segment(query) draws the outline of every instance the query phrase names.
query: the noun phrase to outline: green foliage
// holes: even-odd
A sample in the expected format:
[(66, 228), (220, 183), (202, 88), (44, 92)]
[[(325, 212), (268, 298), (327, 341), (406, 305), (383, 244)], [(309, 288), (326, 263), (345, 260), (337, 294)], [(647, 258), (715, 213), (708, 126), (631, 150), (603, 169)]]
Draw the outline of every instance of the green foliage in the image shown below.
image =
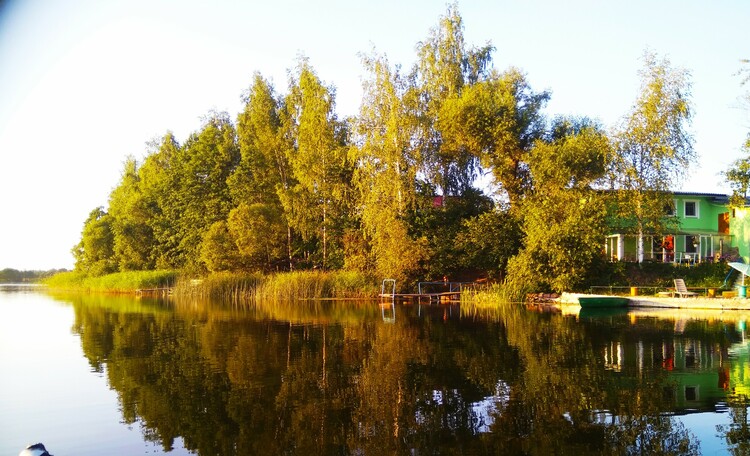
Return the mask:
[(241, 161), (228, 180), (229, 189), (235, 203), (260, 203), (280, 205), (276, 192), (278, 187), (288, 188), (292, 178), (284, 140), (280, 111), (281, 107), (276, 97), (272, 86), (259, 74), (255, 74), (252, 85), (246, 98), (244, 110), (237, 118), (237, 132)]
[[(722, 173), (726, 183), (732, 188), (733, 194), (729, 203), (736, 207), (745, 207), (747, 195), (750, 188), (750, 134), (749, 132), (742, 147), (742, 151), (745, 156), (733, 162), (727, 170)], [(741, 85), (747, 85), (750, 81), (750, 60), (746, 59), (741, 59), (742, 66), (738, 74), (742, 77)], [(742, 99), (743, 101), (743, 106), (746, 110), (750, 110), (750, 91), (743, 93)]]
[[(281, 115), (282, 106), (277, 99), (272, 86), (257, 73), (246, 99), (245, 109), (237, 118), (237, 133), (241, 158), (239, 164), (229, 178), (227, 183), (235, 206), (230, 212), (228, 221), (233, 238), (241, 242), (237, 246), (245, 257), (251, 257), (249, 267), (259, 270), (271, 268), (272, 264), (278, 264), (286, 259), (286, 267), (291, 268), (292, 235), (289, 223), (291, 219), (285, 213), (281, 195), (287, 195), (290, 188), (296, 184), (289, 161), (288, 151), (292, 147), (287, 143), (294, 138), (286, 137)], [(262, 220), (252, 221), (253, 215), (247, 211), (250, 206), (263, 213)], [(268, 238), (256, 247), (249, 238), (260, 236)]]
[(692, 112), (689, 73), (685, 70), (672, 68), (667, 58), (659, 59), (656, 55), (646, 52), (643, 57), (644, 67), (641, 72), (641, 92), (629, 115), (617, 135), (617, 145), (620, 161), (614, 163), (620, 172), (620, 182), (623, 188), (645, 188), (657, 191), (668, 191), (672, 186), (686, 175), (685, 171), (696, 156), (692, 146), (693, 140), (687, 128), (692, 118)]
[[(584, 289), (588, 278), (595, 273), (602, 260), (601, 241), (604, 236), (604, 205), (592, 194), (577, 197), (567, 192), (564, 196), (553, 201), (547, 199), (536, 208), (528, 209), (524, 226), (526, 237), (524, 248), (508, 267), (510, 276), (517, 274), (528, 280), (532, 280), (541, 286), (542, 290), (551, 290), (559, 292)], [(521, 265), (521, 271), (515, 268)]]
[(463, 227), (456, 237), (455, 242), (456, 247), (462, 251), (462, 257), (459, 264), (465, 269), (478, 271), (480, 275), (502, 280), (507, 266), (508, 260), (516, 254), (521, 244), (522, 233), (517, 219), (506, 212), (495, 210), (491, 210), (463, 221)]
[(117, 267), (116, 260), (114, 256), (114, 234), (112, 228), (112, 217), (107, 214), (101, 206), (92, 211), (84, 224), (80, 242), (73, 250), (73, 254), (76, 260), (76, 270), (81, 271), (86, 274), (96, 276), (110, 273), (115, 271)]
[(405, 83), (396, 70), (392, 72), (385, 57), (364, 58), (365, 65), (371, 74), (371, 79), (365, 83), (365, 100), (355, 127), (362, 145), (352, 148), (351, 152), (357, 165), (353, 176), (357, 199), (356, 209), (359, 214), (361, 236), (350, 233), (348, 246), (347, 263), (361, 270), (371, 268), (376, 276), (392, 278), (402, 282), (417, 271), (425, 254), (422, 239), (410, 237), (404, 216), (415, 206), (417, 160), (415, 149), (411, 147), (409, 131), (405, 126), (410, 122), (405, 106), (404, 97)]
[(258, 203), (251, 205), (242, 203), (230, 212), (228, 222), (229, 233), (234, 241), (234, 247), (244, 259), (245, 264), (256, 270), (270, 271), (276, 263), (283, 260), (286, 245), (287, 233), (286, 227), (277, 208), (269, 204)]
[(172, 198), (169, 205), (173, 216), (172, 221), (178, 241), (177, 248), (177, 265), (192, 270), (202, 270), (202, 265), (199, 260), (203, 234), (217, 221), (226, 220), (231, 208), (231, 200), (226, 181), (239, 160), (239, 155), (234, 127), (226, 114), (214, 114), (206, 120), (204, 127), (199, 133), (195, 133), (188, 139), (179, 152), (180, 159), (175, 162), (177, 168), (176, 185), (171, 191)]
[(641, 73), (641, 91), (631, 111), (615, 134), (615, 145), (617, 152), (611, 170), (611, 184), (619, 191), (613, 194), (617, 200), (611, 207), (616, 208), (615, 219), (626, 221), (625, 227), (630, 227), (630, 231), (639, 234), (639, 261), (642, 261), (642, 241), (644, 233), (659, 235), (664, 232), (670, 219), (666, 217), (667, 209), (671, 203), (670, 190), (687, 175), (687, 169), (696, 156), (693, 146), (693, 140), (688, 128), (692, 117), (689, 72), (679, 69), (673, 69), (667, 59), (658, 59), (654, 54), (644, 53), (644, 67)]
[(728, 169), (722, 172), (725, 182), (729, 185), (733, 192), (729, 202), (732, 206), (741, 208), (745, 206), (748, 194), (748, 190), (750, 190), (750, 135), (741, 149), (745, 152), (745, 157), (735, 160)]
[(136, 160), (131, 157), (126, 161), (120, 184), (110, 193), (108, 212), (112, 219), (112, 229), (114, 237), (114, 258), (120, 271), (153, 269), (154, 265), (153, 257), (151, 253), (154, 243), (153, 229), (149, 224), (150, 211), (148, 209), (141, 185), (141, 180)]
[(305, 240), (317, 239), (321, 248), (315, 262), (324, 269), (340, 267), (343, 263), (343, 235), (347, 221), (347, 205), (352, 168), (347, 158), (347, 140), (348, 132), (346, 124), (338, 120), (334, 112), (335, 91), (323, 85), (311, 67), (303, 60), (300, 64), (296, 75), (292, 78), (289, 93), (285, 100), (282, 120), (286, 135), (292, 139), (287, 155), (296, 183), (293, 187), (284, 190), (281, 201), (291, 227), (302, 234)]
[(139, 186), (142, 193), (146, 222), (153, 234), (154, 241), (150, 248), (150, 260), (154, 262), (154, 267), (158, 269), (174, 268), (179, 266), (177, 245), (179, 241), (176, 231), (176, 224), (171, 220), (179, 213), (171, 208), (176, 202), (174, 191), (176, 184), (180, 145), (169, 131), (164, 136), (158, 144), (152, 144), (152, 153), (147, 156), (139, 170)]
[(501, 185), (511, 206), (515, 207), (532, 184), (528, 169), (529, 153), (535, 141), (543, 136), (546, 124), (541, 112), (550, 97), (549, 92), (534, 93), (522, 73), (516, 69), (511, 69), (501, 74), (494, 72), (485, 80), (465, 88), (460, 94), (455, 94), (446, 101), (441, 110), (438, 126), (443, 130), (447, 150), (467, 150), (480, 159), (482, 165), (491, 171), (496, 183)]
[(441, 17), (437, 26), (431, 29), (428, 38), (418, 44), (417, 59), (409, 79), (413, 82), (406, 94), (406, 105), (414, 117), (413, 138), (417, 145), (419, 157), (419, 170), (429, 182), (441, 189), (444, 196), (458, 196), (472, 186), (478, 169), (478, 158), (466, 149), (446, 147), (443, 131), (439, 121), (444, 103), (450, 98), (459, 95), (466, 85), (475, 83), (485, 77), (491, 65), (491, 54), (494, 49), (490, 44), (480, 48), (471, 48), (465, 43), (463, 22), (456, 5), (449, 5), (445, 15)]
[(530, 172), (534, 180), (535, 190), (523, 203), (523, 230), (525, 234), (524, 247), (509, 264), (509, 287), (516, 296), (522, 295), (529, 288), (540, 288), (559, 292), (583, 288), (602, 260), (601, 245), (605, 235), (605, 223), (606, 209), (603, 196), (591, 188), (604, 175), (611, 156), (609, 141), (600, 129), (586, 120), (571, 120), (559, 119), (553, 128), (549, 142), (538, 141), (533, 149)]
[(212, 225), (204, 236), (201, 247), (201, 260), (205, 265), (209, 272), (215, 272), (236, 270), (244, 268), (245, 264), (244, 260), (237, 247), (235, 238), (231, 234), (226, 222), (222, 220), (216, 222)]
[[(681, 278), (685, 280), (687, 287), (712, 287), (721, 288), (727, 276), (733, 269), (724, 261), (711, 263), (706, 262), (688, 266), (657, 262), (632, 263), (624, 262), (609, 262), (602, 264), (594, 280), (589, 283), (594, 286), (615, 286), (626, 287), (633, 286), (656, 287), (674, 287), (674, 278)], [(730, 288), (738, 276), (736, 272), (730, 278), (726, 287)]]
[[(411, 229), (411, 236), (416, 239), (425, 239), (427, 252), (423, 260), (422, 272), (427, 279), (441, 279), (445, 276), (454, 279), (460, 276), (468, 262), (465, 258), (464, 246), (459, 243), (459, 239), (464, 228), (464, 222), (492, 210), (494, 205), (491, 200), (476, 189), (466, 190), (462, 197), (451, 197), (443, 199), (443, 206), (434, 207), (431, 198), (424, 198), (421, 207), (409, 215), (408, 222)], [(471, 270), (476, 268), (471, 264)]]

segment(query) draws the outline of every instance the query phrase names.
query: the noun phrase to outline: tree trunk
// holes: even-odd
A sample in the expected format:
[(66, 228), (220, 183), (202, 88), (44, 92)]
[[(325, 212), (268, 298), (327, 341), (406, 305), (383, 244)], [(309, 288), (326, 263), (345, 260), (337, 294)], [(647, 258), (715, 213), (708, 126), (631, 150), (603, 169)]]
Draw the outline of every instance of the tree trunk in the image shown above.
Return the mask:
[(322, 268), (325, 272), (326, 269), (327, 251), (327, 229), (326, 231), (327, 225), (327, 204), (324, 204), (323, 209), (323, 261)]
[(287, 229), (287, 246), (288, 252), (289, 266), (289, 270), (292, 271), (293, 269), (292, 248), (292, 241), (291, 228), (288, 224)]

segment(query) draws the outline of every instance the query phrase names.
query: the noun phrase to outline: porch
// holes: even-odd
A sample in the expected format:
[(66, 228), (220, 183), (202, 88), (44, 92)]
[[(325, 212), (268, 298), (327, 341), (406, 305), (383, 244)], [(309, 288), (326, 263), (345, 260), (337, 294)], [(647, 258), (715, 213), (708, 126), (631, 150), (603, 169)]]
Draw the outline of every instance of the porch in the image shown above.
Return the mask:
[[(732, 235), (716, 232), (682, 232), (660, 236), (647, 235), (643, 237), (643, 261), (650, 261), (689, 264), (715, 261), (728, 252), (732, 245)], [(638, 262), (638, 236), (630, 234), (614, 234), (607, 236), (605, 248), (605, 252), (610, 261), (619, 261)]]

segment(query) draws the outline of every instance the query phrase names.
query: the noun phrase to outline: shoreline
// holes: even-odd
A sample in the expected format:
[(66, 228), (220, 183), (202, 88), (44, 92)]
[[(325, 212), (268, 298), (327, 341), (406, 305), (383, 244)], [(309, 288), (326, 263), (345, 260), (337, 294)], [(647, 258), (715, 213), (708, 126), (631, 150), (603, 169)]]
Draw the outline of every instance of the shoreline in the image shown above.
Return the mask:
[[(657, 308), (690, 309), (737, 310), (750, 310), (750, 299), (737, 297), (729, 298), (711, 297), (691, 297), (687, 298), (652, 296), (623, 296), (628, 299), (627, 308)], [(578, 297), (584, 297), (610, 296), (604, 295), (580, 293), (563, 293), (555, 302), (564, 305), (578, 305)]]

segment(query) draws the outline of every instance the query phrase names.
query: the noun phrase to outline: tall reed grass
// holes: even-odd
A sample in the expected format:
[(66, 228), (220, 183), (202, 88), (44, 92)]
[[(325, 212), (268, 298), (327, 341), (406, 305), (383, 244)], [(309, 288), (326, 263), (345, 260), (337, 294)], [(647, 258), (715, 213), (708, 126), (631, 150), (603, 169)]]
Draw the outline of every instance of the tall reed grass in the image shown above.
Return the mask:
[(297, 271), (273, 274), (265, 276), (257, 274), (217, 273), (198, 279), (180, 279), (172, 293), (177, 296), (187, 296), (213, 300), (246, 301), (286, 301), (340, 298), (345, 299), (372, 298), (377, 296), (378, 288), (374, 280), (358, 272), (346, 271)]
[(492, 284), (486, 287), (471, 289), (465, 289), (461, 295), (461, 303), (474, 306), (478, 308), (494, 308), (506, 303), (517, 301), (515, 294), (511, 292), (508, 288), (502, 284)]
[(137, 290), (163, 288), (171, 288), (177, 280), (178, 275), (177, 271), (159, 270), (157, 271), (127, 271), (93, 277), (80, 272), (74, 271), (58, 273), (42, 282), (51, 289), (81, 292), (133, 293)]
[(275, 300), (288, 301), (296, 299), (357, 298), (376, 297), (378, 290), (374, 281), (360, 273), (348, 271), (333, 271), (329, 272), (317, 271), (300, 271), (295, 272), (275, 274), (267, 277), (254, 292), (254, 300)]
[(161, 288), (172, 288), (172, 295), (183, 297), (192, 297), (211, 300), (248, 301), (285, 301), (339, 298), (346, 299), (372, 298), (377, 296), (378, 288), (373, 279), (361, 273), (349, 271), (302, 271), (281, 273), (269, 275), (229, 273), (216, 273), (195, 279), (180, 275), (174, 271), (134, 271), (122, 272), (96, 277), (91, 277), (79, 272), (73, 271), (56, 274), (43, 282), (51, 289), (79, 292), (133, 293), (139, 290)]
[(173, 295), (181, 297), (188, 297), (211, 301), (220, 300), (241, 301), (252, 295), (254, 291), (263, 280), (263, 276), (259, 274), (219, 273), (215, 273), (204, 277), (196, 279), (192, 279), (183, 277), (177, 282), (173, 290)]

